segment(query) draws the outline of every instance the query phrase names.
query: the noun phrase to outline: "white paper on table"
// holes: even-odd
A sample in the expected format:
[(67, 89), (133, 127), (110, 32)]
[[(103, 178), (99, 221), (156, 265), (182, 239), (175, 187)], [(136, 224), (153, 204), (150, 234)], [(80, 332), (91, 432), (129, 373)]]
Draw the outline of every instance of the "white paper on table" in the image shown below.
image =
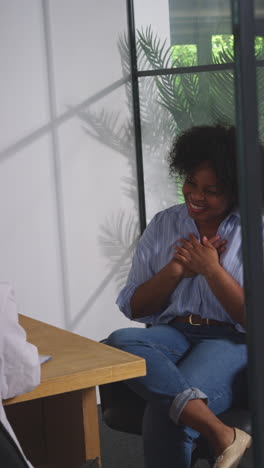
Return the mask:
[(52, 356), (46, 355), (39, 355), (39, 360), (40, 364), (42, 364), (48, 361), (52, 358)]

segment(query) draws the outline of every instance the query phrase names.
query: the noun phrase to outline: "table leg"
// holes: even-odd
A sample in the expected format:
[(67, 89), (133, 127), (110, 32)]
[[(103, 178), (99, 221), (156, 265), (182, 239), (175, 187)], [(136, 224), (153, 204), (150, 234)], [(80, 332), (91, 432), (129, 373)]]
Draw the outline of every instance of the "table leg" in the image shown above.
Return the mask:
[(97, 458), (99, 466), (101, 468), (100, 441), (99, 429), (98, 416), (97, 406), (96, 391), (96, 387), (92, 387), (87, 389), (82, 390), (82, 401), (83, 421), (84, 435), (85, 455), (87, 460), (93, 459)]
[(96, 387), (86, 389), (39, 399), (7, 406), (7, 412), (25, 452), (35, 467), (56, 468), (79, 468), (85, 461), (97, 459), (99, 468), (101, 468), (100, 443), (97, 405), (96, 394)]

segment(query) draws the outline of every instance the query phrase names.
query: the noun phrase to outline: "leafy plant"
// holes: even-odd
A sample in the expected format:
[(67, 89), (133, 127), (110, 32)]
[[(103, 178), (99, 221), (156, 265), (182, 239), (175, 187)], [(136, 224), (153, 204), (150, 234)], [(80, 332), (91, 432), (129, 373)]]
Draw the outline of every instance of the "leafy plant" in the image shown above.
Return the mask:
[[(234, 95), (234, 78), (232, 69), (195, 73), (185, 73), (160, 75), (155, 77), (159, 104), (167, 109), (175, 121), (175, 128), (177, 132), (185, 129), (194, 125), (210, 124), (218, 122), (233, 123), (235, 110)], [(138, 31), (138, 54), (143, 52), (148, 62), (149, 68), (156, 70), (171, 68), (180, 68), (197, 64), (196, 46), (178, 46), (166, 47), (166, 40), (162, 43), (149, 27), (145, 30)], [(212, 37), (212, 62), (217, 65), (234, 63), (233, 42), (233, 35), (217, 35)], [(264, 74), (262, 68), (257, 69), (259, 117), (260, 135), (263, 136), (264, 128), (264, 101), (263, 96)], [(256, 59), (263, 59), (264, 53), (263, 38), (256, 38), (255, 49)]]

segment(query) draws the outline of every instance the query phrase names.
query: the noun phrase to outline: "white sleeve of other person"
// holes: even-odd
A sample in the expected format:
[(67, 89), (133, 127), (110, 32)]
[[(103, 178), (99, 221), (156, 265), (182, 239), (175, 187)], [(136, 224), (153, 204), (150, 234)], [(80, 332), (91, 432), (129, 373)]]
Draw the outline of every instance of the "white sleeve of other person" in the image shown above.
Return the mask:
[(30, 391), (40, 383), (40, 371), (39, 356), (37, 348), (33, 345), (27, 342), (25, 330), (19, 325), (17, 309), (13, 289), (9, 284), (0, 282), (0, 397), (0, 417), (1, 421), (14, 439), (19, 447), (20, 446), (10, 425), (6, 417), (2, 403), (2, 399), (9, 398)]

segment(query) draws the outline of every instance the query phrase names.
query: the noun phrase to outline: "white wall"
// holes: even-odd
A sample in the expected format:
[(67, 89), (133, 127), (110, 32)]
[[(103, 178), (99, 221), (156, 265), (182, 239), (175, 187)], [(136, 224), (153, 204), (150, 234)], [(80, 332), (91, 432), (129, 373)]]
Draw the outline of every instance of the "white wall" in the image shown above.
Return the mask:
[(115, 306), (116, 295), (127, 275), (133, 246), (139, 232), (135, 164), (134, 138), (127, 72), (123, 70), (118, 44), (120, 37), (127, 33), (126, 1), (121, 0), (0, 0), (1, 105), (0, 110), (0, 210), (1, 216), (0, 279), (10, 281), (15, 287), (20, 312), (95, 339), (101, 339), (117, 328), (130, 325)]

